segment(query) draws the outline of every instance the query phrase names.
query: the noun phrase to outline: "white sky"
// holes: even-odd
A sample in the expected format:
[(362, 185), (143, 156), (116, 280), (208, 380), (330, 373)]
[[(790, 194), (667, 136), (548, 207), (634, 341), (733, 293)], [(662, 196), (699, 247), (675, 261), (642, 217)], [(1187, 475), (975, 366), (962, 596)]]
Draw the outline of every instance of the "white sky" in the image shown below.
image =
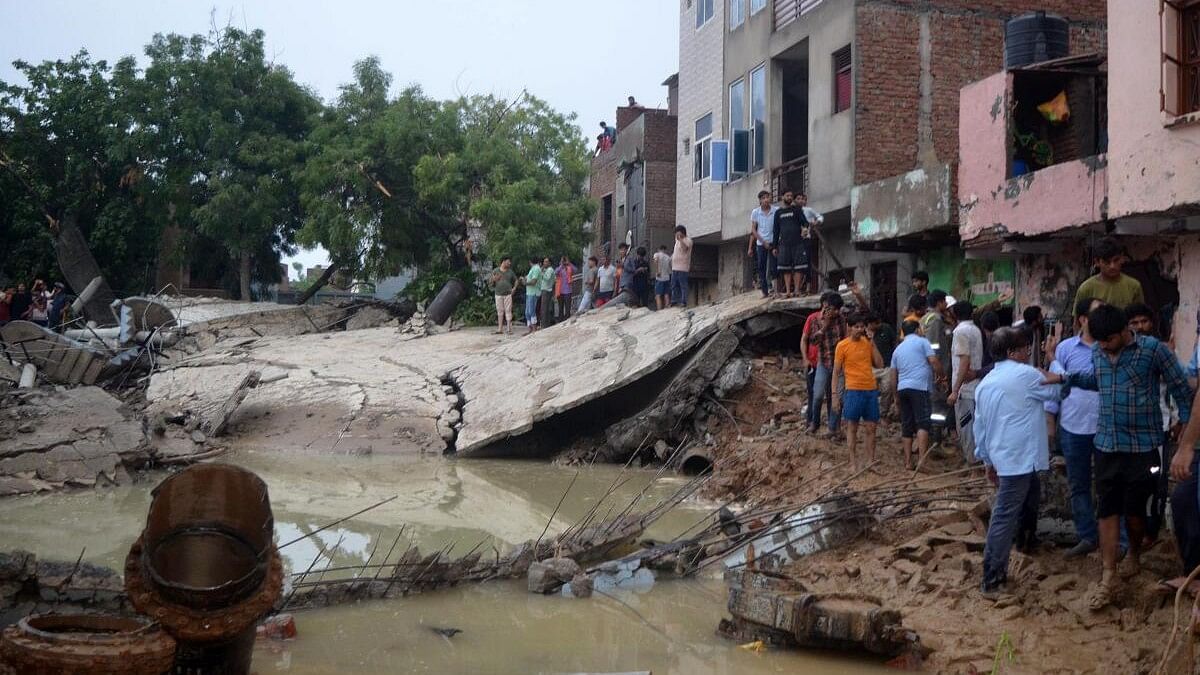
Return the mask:
[[(155, 33), (207, 33), (214, 10), (217, 23), (265, 30), (268, 53), (327, 100), (336, 95), (338, 85), (351, 79), (353, 62), (374, 53), (394, 78), (394, 88), (419, 83), (429, 95), (443, 99), (476, 92), (513, 96), (524, 87), (559, 110), (578, 113), (577, 123), (589, 139), (595, 136), (599, 119), (612, 122), (614, 108), (632, 94), (647, 107), (666, 107), (666, 89), (660, 83), (678, 69), (678, 3), (674, 0), (606, 0), (598, 4), (572, 0), (420, 0), (369, 1), (261, 0), (202, 2), (186, 0), (73, 0), (0, 0), (0, 80), (15, 81), (12, 60), (40, 61), (66, 58), (85, 47), (95, 58), (113, 61), (125, 55), (142, 56), (142, 49)], [(325, 252), (318, 249), (293, 257), (308, 266), (325, 262)]]

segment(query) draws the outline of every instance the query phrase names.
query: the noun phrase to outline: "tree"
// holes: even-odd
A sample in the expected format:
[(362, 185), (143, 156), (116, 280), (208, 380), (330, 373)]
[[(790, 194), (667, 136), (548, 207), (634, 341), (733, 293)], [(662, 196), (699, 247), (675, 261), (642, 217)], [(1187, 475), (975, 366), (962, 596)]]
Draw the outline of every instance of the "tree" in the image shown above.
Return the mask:
[(377, 58), (372, 57), (355, 63), (353, 82), (342, 86), (337, 102), (326, 110), (309, 141), (313, 151), (300, 177), (305, 222), (298, 234), (298, 242), (306, 246), (322, 246), (330, 253), (331, 265), (309, 291), (316, 292), (336, 271), (377, 276), (392, 274), (400, 265), (425, 262), (429, 251), (421, 228), (431, 215), (419, 209), (412, 171), (422, 156), (440, 151), (454, 140), (456, 131), (453, 111), (425, 96), (419, 87), (408, 87), (395, 98), (389, 98), (391, 76), (382, 69)]
[(237, 266), (241, 299), (249, 299), (255, 260), (266, 281), (276, 278), (279, 254), (291, 252), (301, 220), (299, 190), (295, 180), (305, 160), (308, 134), (321, 107), (318, 98), (295, 82), (288, 69), (266, 62), (262, 30), (248, 33), (228, 27), (222, 33), (209, 36), (156, 35), (146, 52), (150, 58), (143, 84), (146, 123), (142, 132), (155, 157), (156, 175), (170, 199), (177, 221), (221, 243)]
[(75, 218), (111, 286), (118, 291), (139, 292), (150, 283), (162, 221), (162, 200), (155, 183), (145, 180), (145, 168), (135, 132), (138, 109), (130, 94), (138, 78), (134, 60), (122, 59), (111, 69), (105, 61), (93, 61), (85, 50), (67, 60), (49, 61), (36, 65), (17, 60), (13, 65), (28, 82), (24, 85), (0, 82), (0, 160), (5, 166), (0, 177), (0, 241), (5, 242), (5, 254), (0, 261), (0, 275), (26, 280), (35, 276), (56, 277), (57, 263), (46, 216), (58, 220), (69, 214)]
[(537, 98), (525, 93), (511, 101), (491, 96), (462, 97), (454, 105), (459, 122), (459, 139), (453, 152), (423, 157), (415, 170), (419, 202), (423, 208), (438, 215), (429, 221), (434, 237), (444, 243), (453, 262), (463, 264), (460, 252), (473, 224), (481, 227), (485, 239), (483, 252), (493, 259), (508, 254), (519, 260), (537, 256), (569, 254), (585, 241), (582, 226), (593, 209), (583, 189), (589, 169), (588, 149), (571, 115), (562, 115)]

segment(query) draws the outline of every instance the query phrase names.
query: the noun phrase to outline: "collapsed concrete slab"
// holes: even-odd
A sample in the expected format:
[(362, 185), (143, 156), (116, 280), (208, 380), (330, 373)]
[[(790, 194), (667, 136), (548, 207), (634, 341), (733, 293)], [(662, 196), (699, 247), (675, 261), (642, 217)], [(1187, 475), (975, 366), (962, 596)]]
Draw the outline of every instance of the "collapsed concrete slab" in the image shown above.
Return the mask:
[(523, 339), (505, 343), (490, 352), (467, 356), (463, 364), (449, 373), (465, 401), (455, 447), (460, 456), (491, 455), (490, 444), (530, 431), (536, 423), (616, 391), (651, 374), (723, 329), (766, 313), (794, 313), (800, 315), (816, 306), (820, 298), (810, 297), (764, 301), (755, 293), (748, 293), (709, 306), (653, 312), (646, 309), (615, 308), (579, 316)]
[(95, 383), (109, 365), (109, 355), (77, 341), (56, 333), (46, 328), (27, 321), (12, 321), (0, 328), (0, 348), (7, 357), (17, 363), (33, 363), (44, 377), (55, 383), (89, 385)]
[(8, 395), (0, 421), (0, 496), (37, 492), (68, 486), (80, 487), (128, 482), (125, 463), (142, 464), (149, 458), (149, 449), (145, 444), (140, 420), (124, 411), (121, 402), (97, 387), (80, 387), (61, 391), (38, 390)]

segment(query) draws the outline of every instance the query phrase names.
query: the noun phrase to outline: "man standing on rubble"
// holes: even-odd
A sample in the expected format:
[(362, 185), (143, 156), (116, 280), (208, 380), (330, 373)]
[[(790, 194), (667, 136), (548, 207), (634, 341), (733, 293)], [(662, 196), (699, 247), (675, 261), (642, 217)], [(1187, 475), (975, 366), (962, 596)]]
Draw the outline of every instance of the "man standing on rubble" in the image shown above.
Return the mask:
[(1005, 326), (997, 330), (992, 341), (995, 368), (982, 380), (976, 393), (974, 456), (986, 466), (988, 477), (998, 488), (987, 531), (981, 590), (985, 597), (994, 598), (1004, 591), (1011, 548), (1019, 530), (1035, 526), (1040, 496), (1040, 489), (1037, 472), (1048, 470), (1049, 454), (1044, 403), (1059, 399), (1060, 388), (1043, 382), (1043, 373), (1027, 364), (1032, 343), (1025, 331)]
[[(1123, 310), (1109, 305), (1101, 305), (1088, 314), (1088, 328), (1097, 345), (1093, 350), (1093, 373), (1047, 374), (1047, 382), (1064, 382), (1070, 386), (1099, 391), (1100, 405), (1095, 443), (1099, 453), (1095, 463), (1100, 545), (1103, 564), (1102, 578), (1090, 595), (1089, 607), (1098, 610), (1112, 603), (1120, 584), (1119, 578), (1135, 576), (1140, 570), (1140, 557), (1146, 525), (1146, 503), (1155, 490), (1155, 478), (1152, 469), (1158, 460), (1156, 451), (1164, 442), (1158, 384), (1163, 381), (1180, 410), (1180, 422), (1186, 424), (1190, 418), (1191, 391), (1182, 368), (1168, 347), (1154, 338), (1134, 335), (1129, 328)], [(1120, 518), (1124, 514), (1130, 549), (1118, 566)]]
[(595, 289), (597, 281), (597, 273), (599, 262), (596, 256), (590, 256), (584, 263), (582, 274), (581, 287), (581, 299), (578, 311), (581, 314), (587, 311), (591, 308), (595, 295)]
[(670, 306), (686, 307), (688, 300), (688, 286), (693, 243), (690, 237), (688, 237), (686, 227), (682, 225), (676, 225), (674, 236), (675, 242), (670, 261), (671, 269), (670, 296)]
[[(1094, 443), (1100, 404), (1098, 392), (1073, 387), (1061, 402), (1050, 401), (1045, 404), (1045, 411), (1059, 416), (1059, 444), (1066, 466), (1073, 523), (1078, 543), (1064, 554), (1067, 559), (1085, 556), (1098, 548), (1099, 539), (1092, 495), (1093, 462), (1096, 452)], [(1074, 373), (1090, 374), (1094, 371), (1093, 362), (1094, 341), (1088, 329), (1088, 312), (1103, 304), (1099, 299), (1083, 298), (1075, 307), (1075, 335), (1059, 343), (1055, 348), (1050, 370), (1059, 375)]]
[[(893, 400), (893, 407), (901, 422), (901, 435), (904, 452), (906, 470), (919, 469), (928, 450), (931, 425), (931, 403), (929, 390), (935, 376), (939, 382), (945, 379), (940, 364), (928, 340), (919, 334), (920, 324), (914, 319), (902, 322), (903, 339), (893, 352), (890, 363), (896, 396)], [(917, 444), (917, 461), (914, 467), (912, 459), (914, 436)]]
[[(832, 401), (832, 392), (834, 388), (834, 354), (837, 344), (848, 335), (847, 321), (842, 314), (843, 299), (837, 292), (829, 291), (823, 296), (821, 313), (819, 318), (808, 332), (808, 343), (816, 342), (818, 353), (813, 389), (813, 395), (810, 401), (810, 433), (817, 433), (820, 420), (820, 407), (828, 399)], [(837, 416), (831, 408), (828, 421), (828, 428), (830, 435), (836, 434), (838, 427)]]
[(515, 273), (511, 269), (511, 258), (506, 256), (501, 259), (499, 268), (492, 272), (491, 279), (497, 313), (497, 329), (496, 334), (512, 334), (512, 302), (516, 279)]
[(975, 411), (975, 390), (978, 384), (977, 374), (983, 365), (983, 340), (982, 333), (972, 320), (974, 308), (969, 301), (960, 301), (953, 306), (952, 310), (957, 322), (952, 339), (952, 387), (946, 402), (953, 406), (961, 450), (968, 465), (973, 464), (975, 459), (974, 419)]
[(774, 218), (778, 208), (772, 205), (770, 191), (763, 190), (758, 193), (759, 206), (752, 210), (750, 215), (751, 225), (751, 236), (749, 244), (748, 256), (755, 260), (762, 297), (766, 298), (772, 296), (772, 280), (776, 274), (776, 262), (772, 250), (774, 246)]
[(835, 413), (840, 411), (846, 424), (847, 444), (853, 468), (856, 473), (861, 468), (857, 453), (857, 434), (860, 423), (864, 428), (864, 442), (868, 457), (868, 464), (875, 461), (876, 433), (880, 417), (878, 389), (873, 369), (884, 367), (883, 359), (874, 342), (874, 336), (867, 331), (868, 316), (860, 312), (849, 319), (849, 335), (837, 343), (835, 349), (833, 381), (837, 382), (842, 376), (846, 379), (844, 397), (840, 396), (835, 386), (833, 394), (833, 408)]

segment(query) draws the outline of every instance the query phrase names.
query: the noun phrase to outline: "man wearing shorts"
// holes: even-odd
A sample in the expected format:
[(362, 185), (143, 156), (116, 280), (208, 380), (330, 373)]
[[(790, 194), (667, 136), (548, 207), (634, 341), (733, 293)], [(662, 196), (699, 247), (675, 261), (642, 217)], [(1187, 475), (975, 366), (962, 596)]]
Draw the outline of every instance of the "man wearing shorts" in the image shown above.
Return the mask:
[(670, 289), (672, 268), (671, 263), (671, 256), (666, 245), (661, 245), (653, 257), (652, 265), (654, 272), (654, 291), (656, 307), (659, 311), (671, 305)]
[(799, 296), (801, 285), (801, 276), (807, 268), (807, 257), (806, 244), (803, 239), (803, 231), (807, 225), (802, 208), (793, 204), (793, 192), (789, 190), (783, 193), (783, 205), (775, 212), (772, 238), (776, 260), (776, 267), (779, 277), (778, 285), (785, 298)]
[[(1184, 372), (1171, 350), (1153, 337), (1132, 335), (1122, 309), (1104, 304), (1088, 313), (1088, 329), (1097, 346), (1093, 350), (1093, 372), (1048, 376), (1048, 380), (1099, 392), (1100, 406), (1094, 443), (1099, 453), (1095, 465), (1099, 535), (1103, 566), (1101, 582), (1091, 593), (1088, 605), (1095, 611), (1112, 602), (1119, 589), (1119, 578), (1132, 576), (1140, 571), (1140, 557), (1146, 525), (1146, 503), (1155, 490), (1155, 477), (1151, 470), (1158, 460), (1156, 451), (1164, 441), (1158, 386), (1163, 382), (1179, 408), (1181, 423), (1190, 420), (1191, 391)], [(1120, 518), (1124, 514), (1130, 549), (1118, 567)]]
[[(904, 452), (906, 470), (919, 468), (928, 450), (931, 425), (931, 404), (929, 387), (935, 373), (939, 381), (943, 378), (940, 363), (929, 341), (919, 334), (920, 324), (915, 320), (903, 321), (901, 328), (904, 338), (893, 352), (890, 365), (893, 373), (894, 389), (897, 393), (893, 404), (898, 410), (902, 431), (901, 435)], [(912, 456), (914, 436), (917, 442), (917, 463), (913, 465)]]
[(860, 422), (864, 427), (864, 440), (869, 462), (875, 461), (876, 427), (880, 417), (879, 396), (873, 369), (883, 367), (883, 359), (875, 345), (872, 336), (867, 334), (867, 317), (860, 313), (852, 316), (849, 322), (849, 336), (837, 343), (834, 355), (834, 369), (833, 378), (835, 382), (844, 375), (845, 379), (844, 400), (839, 400), (839, 393), (835, 387), (833, 394), (833, 408), (835, 412), (841, 411), (844, 420), (847, 424), (847, 444), (853, 468), (857, 472), (860, 468), (857, 452), (857, 433)]

